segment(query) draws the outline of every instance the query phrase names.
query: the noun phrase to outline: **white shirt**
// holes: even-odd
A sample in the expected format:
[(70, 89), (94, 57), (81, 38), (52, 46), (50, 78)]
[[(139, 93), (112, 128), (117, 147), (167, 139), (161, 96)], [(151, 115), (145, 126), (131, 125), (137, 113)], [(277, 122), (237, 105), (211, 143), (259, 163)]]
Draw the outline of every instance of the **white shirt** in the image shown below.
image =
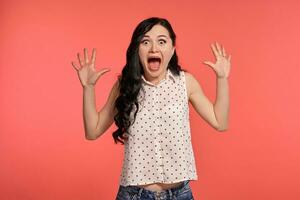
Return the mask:
[[(124, 156), (122, 170), (120, 177), (120, 184), (124, 186), (131, 185), (138, 185), (154, 183), (173, 183), (185, 180), (196, 180), (198, 179), (191, 139), (190, 129), (188, 100), (185, 77), (184, 71), (180, 71), (180, 76), (173, 75), (168, 68), (166, 78), (162, 80), (156, 85), (149, 82), (142, 75), (142, 87), (138, 95), (139, 107), (135, 121), (129, 128), (128, 133), (128, 139), (124, 144)], [(132, 120), (136, 109), (135, 105), (131, 115)]]

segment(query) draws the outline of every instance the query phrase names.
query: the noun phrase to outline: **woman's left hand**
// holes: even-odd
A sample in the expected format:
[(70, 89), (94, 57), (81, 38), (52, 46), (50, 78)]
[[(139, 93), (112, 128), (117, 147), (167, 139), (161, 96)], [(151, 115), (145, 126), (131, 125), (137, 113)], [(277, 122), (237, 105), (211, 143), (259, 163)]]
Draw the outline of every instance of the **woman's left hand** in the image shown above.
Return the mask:
[(216, 58), (216, 63), (213, 63), (209, 61), (202, 62), (210, 66), (215, 72), (218, 78), (228, 78), (229, 76), (230, 69), (231, 65), (230, 61), (231, 57), (231, 55), (227, 56), (229, 57), (227, 58), (225, 50), (223, 46), (222, 45), (222, 49), (219, 44), (216, 41), (215, 45), (213, 44), (211, 44), (212, 49), (214, 54)]

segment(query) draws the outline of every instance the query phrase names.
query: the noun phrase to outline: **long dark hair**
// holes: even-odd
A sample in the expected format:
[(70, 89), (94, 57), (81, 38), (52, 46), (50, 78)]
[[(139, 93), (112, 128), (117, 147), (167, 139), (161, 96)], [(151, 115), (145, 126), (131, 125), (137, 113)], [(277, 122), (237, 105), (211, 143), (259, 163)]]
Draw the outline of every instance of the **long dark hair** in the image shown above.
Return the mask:
[[(158, 24), (163, 26), (168, 30), (173, 46), (175, 46), (176, 36), (170, 24), (166, 19), (162, 18), (155, 17), (151, 17), (140, 22), (135, 29), (132, 36), (131, 41), (126, 53), (126, 64), (122, 70), (122, 74), (118, 76), (119, 84), (119, 95), (115, 102), (115, 106), (118, 111), (114, 118), (115, 123), (118, 128), (112, 135), (115, 143), (121, 142), (124, 146), (124, 141), (121, 141), (125, 139), (123, 136), (124, 133), (131, 134), (126, 131), (134, 121), (139, 108), (137, 97), (142, 85), (142, 81), (141, 77), (144, 73), (142, 65), (141, 65), (138, 53), (139, 49), (139, 45), (141, 41), (144, 36), (153, 26)], [(175, 50), (173, 55), (170, 60), (167, 67), (174, 75), (179, 75), (180, 71), (184, 71), (178, 63), (178, 58)], [(130, 114), (135, 104), (136, 108), (133, 121), (130, 121)], [(119, 137), (122, 139), (120, 141)]]

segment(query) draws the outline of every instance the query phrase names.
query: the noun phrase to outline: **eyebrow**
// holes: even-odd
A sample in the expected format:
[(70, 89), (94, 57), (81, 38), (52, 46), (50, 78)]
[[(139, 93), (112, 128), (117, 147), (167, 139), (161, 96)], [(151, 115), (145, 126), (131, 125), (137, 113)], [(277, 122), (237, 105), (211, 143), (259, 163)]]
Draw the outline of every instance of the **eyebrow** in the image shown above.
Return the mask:
[[(164, 37), (169, 38), (165, 35), (158, 35), (158, 37)], [(149, 37), (151, 36), (145, 35), (143, 36), (145, 37)]]

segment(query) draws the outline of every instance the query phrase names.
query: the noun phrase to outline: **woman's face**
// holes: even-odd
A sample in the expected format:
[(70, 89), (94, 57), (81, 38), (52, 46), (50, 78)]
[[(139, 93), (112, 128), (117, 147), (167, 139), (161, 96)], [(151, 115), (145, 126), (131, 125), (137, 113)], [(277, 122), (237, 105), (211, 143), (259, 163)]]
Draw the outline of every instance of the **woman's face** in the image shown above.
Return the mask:
[(173, 45), (167, 29), (161, 25), (154, 25), (150, 31), (148, 31), (142, 39), (139, 46), (139, 58), (144, 70), (144, 75), (146, 79), (154, 84), (165, 78), (166, 73), (168, 64), (170, 60), (173, 55), (175, 48)]

